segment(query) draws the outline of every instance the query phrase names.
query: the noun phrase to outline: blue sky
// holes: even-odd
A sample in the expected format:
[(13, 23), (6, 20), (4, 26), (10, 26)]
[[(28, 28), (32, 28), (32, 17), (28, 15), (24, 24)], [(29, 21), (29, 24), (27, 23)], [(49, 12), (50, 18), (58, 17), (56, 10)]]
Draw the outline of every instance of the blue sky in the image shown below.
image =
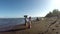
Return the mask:
[(24, 16), (25, 15), (31, 16), (34, 17), (41, 17), (45, 16), (48, 12), (53, 10), (54, 9), (60, 9), (58, 5), (60, 4), (56, 3), (56, 2), (60, 0), (0, 0), (0, 18), (19, 18)]

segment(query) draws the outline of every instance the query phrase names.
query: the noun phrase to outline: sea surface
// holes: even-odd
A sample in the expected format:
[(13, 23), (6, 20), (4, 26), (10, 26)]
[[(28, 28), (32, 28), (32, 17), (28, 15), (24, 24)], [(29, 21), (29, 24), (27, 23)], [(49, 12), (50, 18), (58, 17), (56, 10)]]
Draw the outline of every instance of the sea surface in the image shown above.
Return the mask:
[[(18, 25), (26, 23), (25, 22), (24, 18), (0, 18), (0, 31), (3, 31), (10, 30), (13, 26)], [(33, 17), (32, 20), (34, 19)]]
[(24, 22), (24, 18), (0, 18), (0, 26), (12, 26), (13, 25), (24, 24), (25, 20)]

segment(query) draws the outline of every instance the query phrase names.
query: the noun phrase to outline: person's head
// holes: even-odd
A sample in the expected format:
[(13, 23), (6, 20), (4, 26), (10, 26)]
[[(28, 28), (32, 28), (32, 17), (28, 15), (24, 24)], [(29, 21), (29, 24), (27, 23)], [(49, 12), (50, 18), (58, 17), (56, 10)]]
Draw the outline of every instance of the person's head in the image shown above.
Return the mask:
[(24, 15), (25, 18), (27, 18), (27, 15)]
[(28, 18), (31, 19), (31, 16)]

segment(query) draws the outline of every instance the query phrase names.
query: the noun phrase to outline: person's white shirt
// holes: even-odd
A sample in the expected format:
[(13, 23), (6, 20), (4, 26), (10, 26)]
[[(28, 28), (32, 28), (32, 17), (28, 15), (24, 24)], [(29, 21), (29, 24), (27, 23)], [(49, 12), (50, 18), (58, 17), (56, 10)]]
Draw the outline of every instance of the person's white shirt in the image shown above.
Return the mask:
[(31, 20), (27, 18), (26, 20), (28, 24), (29, 23), (30, 23)]
[(27, 23), (29, 21), (27, 17), (26, 19)]

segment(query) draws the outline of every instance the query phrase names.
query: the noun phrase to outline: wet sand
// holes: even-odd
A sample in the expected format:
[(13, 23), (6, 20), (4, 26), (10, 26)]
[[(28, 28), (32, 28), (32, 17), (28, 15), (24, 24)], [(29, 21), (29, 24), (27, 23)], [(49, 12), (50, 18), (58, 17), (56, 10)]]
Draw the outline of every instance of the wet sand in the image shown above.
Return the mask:
[[(48, 19), (40, 20), (40, 21), (34, 21), (32, 22), (32, 28), (31, 29), (29, 29), (25, 25), (17, 25), (13, 27), (13, 29), (8, 31), (0, 32), (0, 34), (59, 34), (60, 33), (60, 25), (59, 22), (60, 22), (60, 20), (58, 20), (56, 21), (56, 19), (55, 18), (53, 19), (53, 18), (47, 18)], [(52, 23), (54, 23), (53, 25)], [(56, 22), (55, 21), (56, 21)], [(51, 24), (52, 24), (52, 25)]]

